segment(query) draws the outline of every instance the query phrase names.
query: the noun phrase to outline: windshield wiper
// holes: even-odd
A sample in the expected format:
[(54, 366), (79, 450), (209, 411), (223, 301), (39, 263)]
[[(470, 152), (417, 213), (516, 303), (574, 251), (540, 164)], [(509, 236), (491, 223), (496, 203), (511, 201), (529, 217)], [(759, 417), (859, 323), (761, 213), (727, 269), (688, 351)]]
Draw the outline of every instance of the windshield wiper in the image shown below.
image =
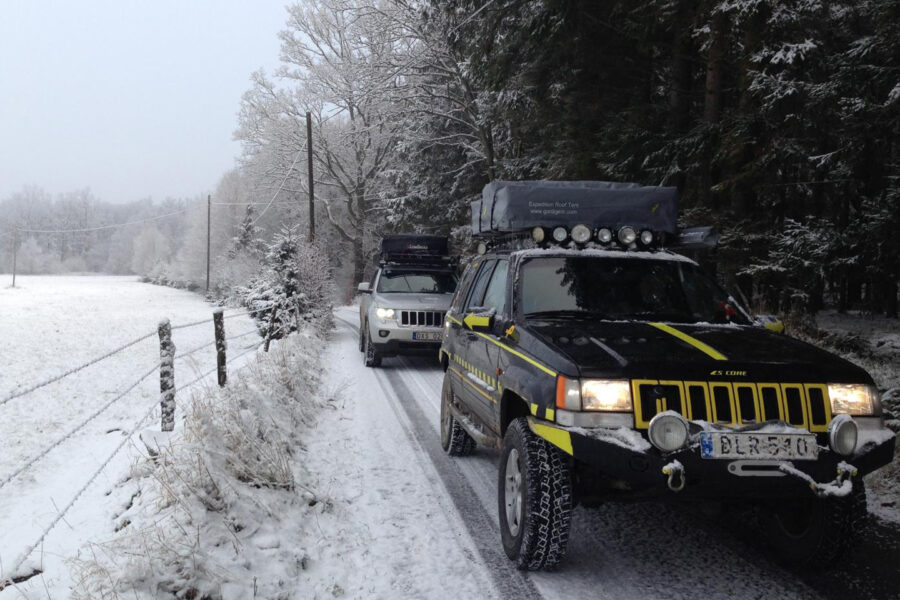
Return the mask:
[(525, 314), (525, 318), (547, 318), (551, 319), (556, 318), (586, 318), (609, 319), (610, 317), (606, 314), (594, 311), (576, 310), (550, 310), (529, 312)]

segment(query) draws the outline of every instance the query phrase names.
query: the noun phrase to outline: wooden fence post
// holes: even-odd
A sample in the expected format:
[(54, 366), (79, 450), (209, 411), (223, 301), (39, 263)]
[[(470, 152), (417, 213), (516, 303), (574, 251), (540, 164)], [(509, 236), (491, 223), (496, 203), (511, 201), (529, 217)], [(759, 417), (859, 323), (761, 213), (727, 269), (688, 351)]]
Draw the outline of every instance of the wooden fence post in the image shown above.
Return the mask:
[(267, 352), (269, 351), (269, 347), (272, 335), (272, 332), (276, 318), (277, 314), (277, 306), (273, 306), (271, 315), (266, 333), (264, 351)]
[(167, 318), (159, 323), (158, 332), (160, 343), (160, 392), (161, 414), (161, 431), (166, 432), (173, 431), (174, 427), (175, 399), (174, 361), (175, 355), (175, 346), (172, 340), (170, 323)]
[(224, 387), (227, 381), (226, 362), (226, 345), (223, 309), (215, 309), (213, 315), (214, 327), (217, 355), (217, 365), (218, 383), (220, 387)]

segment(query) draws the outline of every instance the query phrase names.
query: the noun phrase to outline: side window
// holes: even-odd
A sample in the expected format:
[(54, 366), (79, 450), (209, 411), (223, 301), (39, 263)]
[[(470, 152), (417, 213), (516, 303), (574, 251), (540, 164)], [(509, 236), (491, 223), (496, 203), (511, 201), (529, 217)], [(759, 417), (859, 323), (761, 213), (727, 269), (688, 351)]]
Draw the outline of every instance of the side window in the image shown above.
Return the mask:
[(479, 264), (475, 263), (467, 266), (464, 272), (451, 303), (451, 310), (457, 314), (462, 310), (462, 306), (477, 272)]
[(481, 307), (484, 294), (491, 273), (496, 262), (495, 260), (489, 260), (484, 263), (481, 268), (476, 279), (466, 305), (465, 311), (469, 311), (473, 307)]
[(504, 314), (506, 298), (506, 287), (508, 276), (508, 260), (499, 260), (495, 268), (492, 276), (490, 282), (487, 287), (482, 304), (486, 309), (493, 309), (497, 315)]

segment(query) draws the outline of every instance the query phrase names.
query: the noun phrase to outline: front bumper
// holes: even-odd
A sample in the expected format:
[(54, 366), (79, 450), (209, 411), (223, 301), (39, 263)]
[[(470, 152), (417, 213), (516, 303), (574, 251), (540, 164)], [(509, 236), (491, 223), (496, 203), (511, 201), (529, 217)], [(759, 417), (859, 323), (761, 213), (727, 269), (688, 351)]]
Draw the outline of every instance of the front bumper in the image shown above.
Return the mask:
[[(857, 452), (851, 457), (840, 456), (821, 444), (818, 460), (767, 461), (767, 470), (758, 470), (750, 463), (762, 461), (738, 461), (726, 459), (705, 459), (700, 456), (699, 442), (694, 441), (682, 450), (665, 454), (650, 445), (637, 431), (629, 429), (578, 428), (554, 425), (532, 418), (529, 422), (533, 431), (572, 456), (575, 464), (576, 484), (583, 494), (591, 496), (620, 496), (624, 499), (681, 498), (703, 498), (721, 500), (787, 498), (817, 490), (849, 476), (861, 477), (892, 461), (895, 449), (895, 437), (885, 427), (861, 437)], [(673, 486), (673, 470), (680, 471)]]
[[(435, 355), (442, 344), (443, 328), (439, 327), (409, 326), (400, 326), (394, 321), (382, 321), (377, 319), (369, 323), (369, 330), (370, 338), (376, 350), (384, 356), (409, 355)], [(420, 334), (427, 334), (438, 339), (413, 339)]]

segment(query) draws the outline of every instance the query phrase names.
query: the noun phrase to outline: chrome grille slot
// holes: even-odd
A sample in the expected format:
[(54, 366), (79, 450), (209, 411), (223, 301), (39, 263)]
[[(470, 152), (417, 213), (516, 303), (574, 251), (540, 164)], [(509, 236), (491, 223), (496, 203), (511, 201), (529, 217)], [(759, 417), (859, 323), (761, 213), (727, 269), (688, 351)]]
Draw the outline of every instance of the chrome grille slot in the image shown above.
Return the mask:
[(428, 311), (400, 310), (400, 325), (404, 326), (425, 327), (438, 327), (442, 326), (445, 314), (445, 311)]

